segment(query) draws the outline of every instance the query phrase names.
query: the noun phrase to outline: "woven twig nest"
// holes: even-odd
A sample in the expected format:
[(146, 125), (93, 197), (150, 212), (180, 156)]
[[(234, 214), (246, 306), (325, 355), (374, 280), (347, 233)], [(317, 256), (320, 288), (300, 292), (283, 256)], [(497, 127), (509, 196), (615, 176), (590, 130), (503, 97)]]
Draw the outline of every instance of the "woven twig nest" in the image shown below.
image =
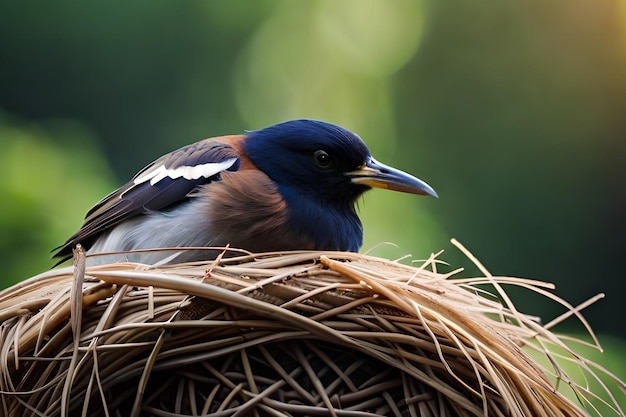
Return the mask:
[[(84, 269), (84, 258), (74, 267), (46, 272), (0, 293), (2, 416), (320, 416), (583, 416), (598, 396), (575, 383), (553, 358), (547, 346), (564, 348), (567, 358), (595, 377), (596, 367), (569, 349), (565, 342), (532, 317), (517, 312), (499, 285), (513, 284), (546, 293), (547, 284), (529, 280), (487, 276), (483, 278), (457, 279), (436, 272), (436, 256), (417, 267), (352, 253), (295, 252), (283, 254), (242, 255), (210, 262), (157, 267), (133, 264), (116, 264)], [(577, 405), (555, 390), (553, 374), (563, 384), (569, 384), (581, 400)], [(521, 349), (525, 345), (549, 357), (552, 367), (546, 370)], [(618, 415), (624, 415), (612, 396), (605, 404)], [(483, 284), (491, 285), (490, 295)]]

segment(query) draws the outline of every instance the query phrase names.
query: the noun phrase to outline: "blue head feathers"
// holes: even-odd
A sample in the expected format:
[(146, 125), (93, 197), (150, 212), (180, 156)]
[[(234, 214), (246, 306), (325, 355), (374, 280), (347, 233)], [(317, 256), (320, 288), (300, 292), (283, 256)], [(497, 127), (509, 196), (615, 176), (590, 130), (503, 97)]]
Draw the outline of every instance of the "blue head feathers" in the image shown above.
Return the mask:
[(362, 228), (354, 207), (359, 196), (372, 187), (385, 188), (414, 193), (435, 195), (433, 190), (421, 181), (409, 175), (379, 163), (373, 159), (365, 143), (355, 134), (339, 126), (315, 120), (294, 120), (249, 133), (244, 143), (244, 147), (250, 159), (276, 183), (288, 206), (293, 228), (302, 229), (315, 234), (316, 241), (327, 241), (323, 246), (327, 249), (358, 250), (362, 242)]

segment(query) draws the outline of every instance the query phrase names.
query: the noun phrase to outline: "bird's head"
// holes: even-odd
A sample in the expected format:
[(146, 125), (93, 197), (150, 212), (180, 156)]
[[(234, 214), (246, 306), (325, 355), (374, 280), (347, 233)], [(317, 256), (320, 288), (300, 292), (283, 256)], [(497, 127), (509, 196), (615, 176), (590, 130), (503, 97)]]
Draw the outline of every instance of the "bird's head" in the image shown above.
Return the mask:
[(249, 158), (274, 181), (285, 198), (312, 198), (323, 204), (353, 205), (360, 195), (372, 187), (381, 188), (416, 194), (437, 196), (434, 190), (426, 183), (408, 174), (378, 162), (373, 158), (364, 142), (355, 134), (339, 126), (315, 120), (293, 120), (248, 133), (245, 140), (244, 147)]

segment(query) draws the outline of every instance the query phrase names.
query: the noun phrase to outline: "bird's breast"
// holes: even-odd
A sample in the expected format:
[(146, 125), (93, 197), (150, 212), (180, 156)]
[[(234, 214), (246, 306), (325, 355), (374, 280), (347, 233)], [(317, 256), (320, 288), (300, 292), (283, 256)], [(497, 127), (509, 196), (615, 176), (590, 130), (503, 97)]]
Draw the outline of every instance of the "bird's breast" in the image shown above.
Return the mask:
[(290, 224), (290, 213), (287, 202), (283, 197), (274, 182), (262, 172), (257, 170), (242, 170), (232, 173), (224, 173), (220, 182), (213, 183), (206, 187), (207, 199), (207, 213), (211, 227), (216, 233), (214, 244), (227, 245), (256, 252), (304, 249), (315, 249), (315, 243), (310, 235), (294, 230)]
[(211, 228), (220, 233), (215, 241), (221, 245), (229, 244), (232, 246), (256, 252), (290, 250), (329, 250), (358, 251), (362, 242), (362, 227), (352, 205), (340, 206), (322, 202), (305, 193), (281, 188), (261, 171), (255, 170), (243, 170), (232, 173), (224, 173), (221, 182), (208, 185), (207, 190), (211, 194), (209, 212)]
[(314, 243), (313, 249), (320, 250), (347, 251), (357, 252), (361, 247), (363, 234), (362, 225), (352, 204), (340, 204), (324, 201), (299, 193), (285, 193), (288, 207), (290, 228), (300, 234), (308, 236)]

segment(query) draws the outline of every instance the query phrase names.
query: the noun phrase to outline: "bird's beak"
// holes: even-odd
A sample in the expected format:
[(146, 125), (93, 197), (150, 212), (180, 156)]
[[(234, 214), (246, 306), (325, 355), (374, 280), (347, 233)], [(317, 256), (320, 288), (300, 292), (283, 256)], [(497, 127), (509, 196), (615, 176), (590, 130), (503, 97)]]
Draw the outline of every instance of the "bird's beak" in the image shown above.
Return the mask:
[(378, 162), (371, 157), (370, 160), (357, 169), (347, 173), (353, 183), (366, 185), (372, 187), (392, 190), (421, 195), (429, 195), (435, 197), (439, 197), (433, 188), (423, 181), (409, 174)]

